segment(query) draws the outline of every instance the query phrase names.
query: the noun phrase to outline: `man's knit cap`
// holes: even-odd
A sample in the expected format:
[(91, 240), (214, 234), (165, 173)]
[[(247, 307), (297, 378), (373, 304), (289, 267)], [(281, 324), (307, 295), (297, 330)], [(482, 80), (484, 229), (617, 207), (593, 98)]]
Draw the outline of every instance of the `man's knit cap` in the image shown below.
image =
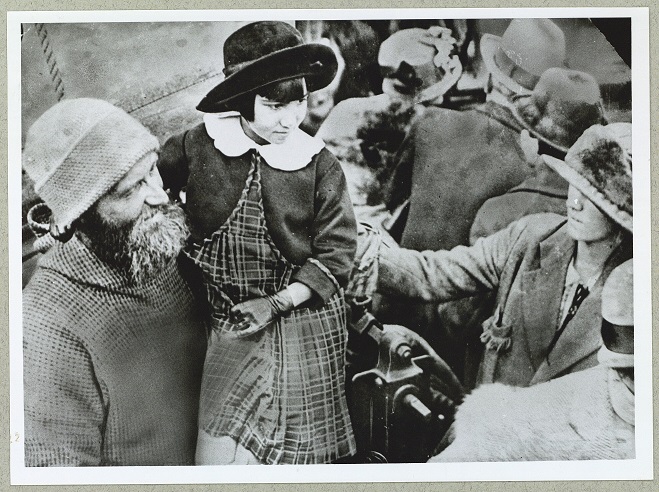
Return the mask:
[(62, 233), (100, 198), (104, 195), (142, 158), (159, 147), (158, 140), (141, 124), (122, 110), (105, 101), (87, 98), (60, 101), (37, 119), (28, 131), (23, 152), (23, 167), (35, 184), (35, 191), (52, 211), (52, 225), (58, 234)]

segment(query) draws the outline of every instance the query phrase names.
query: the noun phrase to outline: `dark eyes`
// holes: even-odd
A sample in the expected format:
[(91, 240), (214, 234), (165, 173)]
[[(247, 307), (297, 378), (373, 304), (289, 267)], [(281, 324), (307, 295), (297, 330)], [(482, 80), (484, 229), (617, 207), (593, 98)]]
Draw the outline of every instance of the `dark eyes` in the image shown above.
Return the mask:
[(269, 104), (269, 107), (276, 110), (282, 109), (290, 105), (295, 104), (301, 104), (304, 102), (308, 99), (308, 95), (306, 95), (301, 98), (297, 100), (286, 103), (273, 103)]

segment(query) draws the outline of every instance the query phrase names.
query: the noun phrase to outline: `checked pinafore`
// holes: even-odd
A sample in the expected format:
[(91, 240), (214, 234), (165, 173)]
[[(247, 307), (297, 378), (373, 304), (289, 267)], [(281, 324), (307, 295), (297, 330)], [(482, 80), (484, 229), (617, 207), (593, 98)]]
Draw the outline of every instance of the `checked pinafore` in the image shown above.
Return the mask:
[(193, 244), (187, 253), (202, 270), (212, 313), (212, 327), (202, 382), (200, 408), (200, 429), (215, 437), (230, 436), (254, 454), (261, 462), (271, 464), (300, 464), (327, 463), (352, 454), (356, 451), (344, 390), (345, 355), (347, 339), (345, 306), (342, 293), (338, 293), (322, 306), (314, 308), (299, 308), (258, 330), (238, 332), (229, 315), (231, 306), (245, 300), (274, 293), (286, 287), (297, 267), (284, 258), (271, 239), (266, 223), (261, 192), (260, 155), (253, 149), (250, 172), (239, 202), (225, 223), (201, 244)]

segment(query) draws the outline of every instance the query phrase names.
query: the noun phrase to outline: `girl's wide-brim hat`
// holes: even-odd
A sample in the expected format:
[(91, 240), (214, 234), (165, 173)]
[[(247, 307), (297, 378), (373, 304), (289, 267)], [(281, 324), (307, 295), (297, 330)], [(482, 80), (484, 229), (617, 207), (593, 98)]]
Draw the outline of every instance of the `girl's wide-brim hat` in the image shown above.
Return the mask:
[(566, 66), (566, 45), (564, 35), (561, 29), (549, 19), (513, 19), (502, 36), (498, 36), (487, 33), (482, 35), (480, 42), (481, 55), (489, 73), (516, 94), (523, 94), (532, 91), (543, 72), (550, 68)]
[(606, 123), (598, 82), (589, 74), (564, 68), (550, 68), (542, 74), (532, 93), (515, 97), (511, 111), (523, 128), (527, 129), (532, 136), (565, 153), (588, 128), (596, 124)]
[(197, 110), (209, 113), (222, 112), (230, 109), (227, 104), (242, 96), (273, 83), (304, 77), (309, 93), (325, 87), (332, 81), (337, 72), (338, 64), (335, 54), (329, 46), (317, 43), (305, 43), (299, 31), (287, 23), (278, 21), (265, 21), (245, 25), (228, 37), (224, 45), (224, 73), (227, 77), (210, 91), (197, 106)]
[(629, 232), (633, 232), (633, 199), (632, 176), (631, 123), (614, 123), (605, 126), (595, 125), (586, 130), (569, 150), (564, 161), (548, 155), (542, 155), (545, 162), (585, 196), (609, 217)]

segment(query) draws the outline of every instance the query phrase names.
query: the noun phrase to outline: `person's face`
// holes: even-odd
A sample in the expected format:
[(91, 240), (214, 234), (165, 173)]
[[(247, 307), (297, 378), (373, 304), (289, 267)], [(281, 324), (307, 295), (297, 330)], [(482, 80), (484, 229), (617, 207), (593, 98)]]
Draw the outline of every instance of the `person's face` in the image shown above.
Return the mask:
[(574, 186), (570, 185), (568, 190), (567, 207), (567, 230), (569, 235), (574, 239), (578, 241), (583, 241), (588, 243), (602, 241), (611, 238), (615, 233), (615, 228), (614, 223)]
[(281, 144), (290, 136), (291, 132), (298, 128), (305, 116), (307, 111), (307, 95), (300, 99), (286, 103), (271, 100), (259, 95), (255, 95), (254, 120), (248, 123), (249, 128), (259, 137), (268, 142), (274, 144)]
[(119, 224), (132, 221), (139, 217), (145, 205), (153, 207), (166, 204), (169, 200), (167, 195), (163, 189), (163, 183), (156, 165), (158, 155), (154, 152), (150, 152), (133, 166), (115, 186), (112, 190), (98, 201), (96, 207), (99, 216), (108, 222)]

